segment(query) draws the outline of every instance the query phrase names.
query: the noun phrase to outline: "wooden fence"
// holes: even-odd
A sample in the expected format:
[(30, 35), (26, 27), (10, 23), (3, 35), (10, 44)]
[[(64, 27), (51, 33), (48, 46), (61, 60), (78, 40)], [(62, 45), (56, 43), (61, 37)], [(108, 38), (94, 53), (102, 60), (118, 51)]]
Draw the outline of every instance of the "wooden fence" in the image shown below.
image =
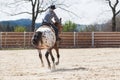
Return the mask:
[[(98, 47), (96, 48), (101, 47), (120, 47), (120, 32), (64, 32), (60, 35), (62, 39), (62, 40), (59, 46), (59, 47), (64, 48), (87, 48), (96, 47), (94, 48)], [(0, 48), (33, 48), (33, 46), (31, 44), (31, 40), (33, 33), (34, 32), (0, 32)]]

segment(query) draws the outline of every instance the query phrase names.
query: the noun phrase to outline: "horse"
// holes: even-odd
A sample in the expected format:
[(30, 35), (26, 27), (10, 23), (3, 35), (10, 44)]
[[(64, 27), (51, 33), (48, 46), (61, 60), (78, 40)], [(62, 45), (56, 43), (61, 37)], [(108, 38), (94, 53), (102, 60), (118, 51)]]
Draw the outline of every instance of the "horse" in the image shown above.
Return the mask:
[[(44, 67), (44, 62), (43, 62), (41, 50), (43, 49), (47, 49), (46, 53), (45, 54), (46, 59), (48, 64), (48, 68), (51, 69), (55, 69), (55, 65), (58, 65), (59, 63), (59, 59), (60, 57), (58, 45), (59, 45), (59, 41), (56, 41), (55, 31), (54, 31), (52, 27), (49, 26), (51, 25), (43, 25), (39, 27), (34, 33), (32, 39), (32, 43), (35, 48), (38, 49), (39, 55), (39, 57), (41, 61), (42, 67)], [(62, 30), (63, 26), (60, 24), (56, 22), (54, 24), (58, 29), (59, 33), (59, 35)], [(57, 54), (57, 62), (55, 62), (55, 59), (52, 53), (52, 49), (56, 49), (55, 50)], [(48, 57), (48, 56), (50, 55), (52, 60), (53, 65), (52, 68)]]

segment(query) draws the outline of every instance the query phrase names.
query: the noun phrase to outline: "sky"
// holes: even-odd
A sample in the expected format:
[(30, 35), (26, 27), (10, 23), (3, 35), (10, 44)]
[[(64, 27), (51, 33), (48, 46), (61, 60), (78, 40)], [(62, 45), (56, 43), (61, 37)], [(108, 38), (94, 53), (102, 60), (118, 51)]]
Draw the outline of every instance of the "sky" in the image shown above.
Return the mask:
[[(106, 22), (111, 19), (112, 15), (111, 9), (109, 7), (106, 3), (101, 0), (58, 0), (56, 4), (63, 4), (67, 5), (67, 7), (60, 5), (62, 6), (56, 6), (57, 8), (55, 11), (57, 15), (60, 18), (61, 17), (63, 21), (63, 24), (64, 22), (69, 20), (75, 22), (73, 23), (82, 24), (96, 24), (96, 23), (100, 24)], [(30, 4), (28, 4), (22, 3), (22, 7), (18, 6), (19, 7), (13, 7), (19, 5), (17, 4), (12, 6), (8, 6), (8, 4), (9, 4), (15, 0), (0, 0), (0, 21), (10, 20), (14, 20), (23, 18), (27, 19), (31, 19), (31, 15), (25, 14), (15, 16), (11, 16), (7, 13), (15, 13), (28, 10), (29, 11), (31, 11), (31, 7)], [(45, 14), (46, 13), (42, 13), (39, 17), (38, 15), (37, 22), (39, 23), (41, 22)], [(67, 10), (68, 10), (68, 11), (66, 11), (62, 9), (61, 9), (57, 7), (61, 7)], [(67, 12), (69, 11), (70, 11), (71, 12)], [(44, 0), (46, 1), (48, 0)], [(24, 8), (23, 6), (24, 4)]]

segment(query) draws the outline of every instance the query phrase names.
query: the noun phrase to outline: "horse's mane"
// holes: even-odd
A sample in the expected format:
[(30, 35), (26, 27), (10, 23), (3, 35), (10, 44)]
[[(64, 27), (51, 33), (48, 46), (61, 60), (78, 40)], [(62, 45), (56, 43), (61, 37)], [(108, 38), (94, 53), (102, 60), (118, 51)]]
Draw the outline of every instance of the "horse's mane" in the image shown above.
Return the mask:
[(61, 25), (62, 18), (60, 18), (60, 22), (59, 23), (57, 22), (54, 23), (55, 26), (59, 25), (60, 23)]
[(54, 25), (56, 26), (60, 23), (57, 22), (55, 22)]

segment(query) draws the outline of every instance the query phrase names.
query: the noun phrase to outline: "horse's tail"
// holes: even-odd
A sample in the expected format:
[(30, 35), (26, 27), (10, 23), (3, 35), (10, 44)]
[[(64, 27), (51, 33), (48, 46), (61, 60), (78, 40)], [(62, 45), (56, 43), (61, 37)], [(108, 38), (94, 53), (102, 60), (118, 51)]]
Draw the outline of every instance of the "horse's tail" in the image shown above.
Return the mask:
[(39, 32), (35, 32), (31, 40), (33, 46), (35, 46), (35, 47), (39, 45), (39, 41), (41, 45), (42, 44), (43, 44), (42, 36), (42, 32), (38, 31)]

